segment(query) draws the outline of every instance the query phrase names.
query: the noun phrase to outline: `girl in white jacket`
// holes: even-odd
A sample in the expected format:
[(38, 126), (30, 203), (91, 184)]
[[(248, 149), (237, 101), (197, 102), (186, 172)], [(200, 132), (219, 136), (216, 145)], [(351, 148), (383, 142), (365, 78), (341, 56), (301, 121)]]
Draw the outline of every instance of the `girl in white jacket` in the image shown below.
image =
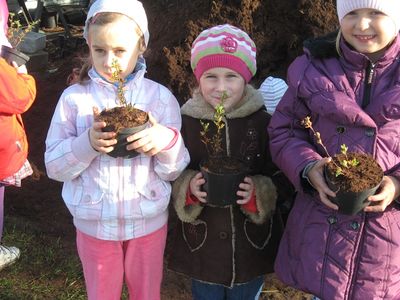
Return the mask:
[[(51, 122), (46, 141), (45, 161), (48, 177), (64, 182), (62, 196), (73, 218), (77, 231), (77, 246), (83, 269), (89, 299), (120, 299), (124, 279), (127, 285), (131, 299), (160, 299), (160, 291), (168, 214), (167, 209), (171, 190), (170, 181), (175, 180), (188, 163), (189, 156), (180, 136), (181, 119), (179, 105), (174, 96), (163, 86), (144, 77), (145, 67), (142, 54), (147, 45), (149, 37), (146, 14), (141, 3), (135, 0), (96, 0), (90, 8), (85, 25), (84, 35), (90, 50), (90, 67), (82, 74), (80, 82), (69, 87), (62, 94)], [(112, 80), (112, 62), (116, 59), (119, 63), (125, 83), (125, 96), (128, 102), (149, 113), (150, 127), (127, 138), (129, 150), (141, 153), (132, 159), (116, 158), (107, 155), (116, 143), (116, 132), (102, 132), (105, 122), (94, 121), (94, 114), (98, 111), (117, 106), (116, 99), (117, 89)]]

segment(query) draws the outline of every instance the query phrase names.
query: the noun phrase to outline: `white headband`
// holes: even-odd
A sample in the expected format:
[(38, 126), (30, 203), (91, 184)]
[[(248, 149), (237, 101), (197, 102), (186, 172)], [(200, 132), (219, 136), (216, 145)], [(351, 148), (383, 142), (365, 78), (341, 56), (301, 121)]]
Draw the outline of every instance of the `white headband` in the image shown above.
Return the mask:
[(91, 6), (88, 13), (85, 23), (83, 36), (88, 42), (88, 28), (90, 19), (100, 13), (110, 12), (119, 13), (124, 15), (130, 18), (135, 21), (139, 28), (143, 33), (146, 46), (148, 45), (149, 38), (148, 25), (147, 17), (144, 9), (142, 3), (136, 0), (96, 0)]
[(400, 28), (400, 0), (337, 0), (337, 12), (339, 21), (340, 23), (344, 16), (350, 12), (357, 9), (368, 8), (377, 10), (382, 12), (392, 19), (395, 25), (396, 32), (398, 32)]

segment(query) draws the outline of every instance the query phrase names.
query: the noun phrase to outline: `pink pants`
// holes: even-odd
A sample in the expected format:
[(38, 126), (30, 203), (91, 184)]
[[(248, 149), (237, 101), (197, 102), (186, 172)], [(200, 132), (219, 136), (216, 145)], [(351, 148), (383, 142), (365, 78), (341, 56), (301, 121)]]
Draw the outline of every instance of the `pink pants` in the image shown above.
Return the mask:
[(160, 229), (148, 235), (126, 241), (110, 241), (97, 239), (87, 235), (77, 230), (77, 246), (80, 259), (82, 263), (88, 297), (89, 300), (120, 300), (124, 279), (128, 288), (130, 300), (159, 300), (163, 269), (163, 258), (166, 241), (167, 231), (167, 224)]

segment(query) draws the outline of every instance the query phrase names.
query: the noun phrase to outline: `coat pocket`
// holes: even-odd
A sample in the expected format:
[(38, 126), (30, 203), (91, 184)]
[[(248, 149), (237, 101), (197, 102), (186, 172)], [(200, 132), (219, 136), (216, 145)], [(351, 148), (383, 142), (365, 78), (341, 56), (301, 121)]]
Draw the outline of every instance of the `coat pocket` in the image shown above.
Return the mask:
[(269, 241), (272, 235), (273, 217), (271, 217), (271, 218), (262, 224), (256, 224), (252, 222), (247, 219), (244, 222), (244, 231), (247, 239), (250, 244), (255, 248), (259, 250), (261, 250), (265, 248)]
[(78, 186), (75, 191), (71, 200), (72, 201), (65, 201), (67, 206), (71, 213), (75, 218), (87, 220), (97, 220), (101, 219), (102, 215), (103, 203), (103, 199), (104, 193), (103, 193), (97, 189), (93, 188)]
[(153, 217), (159, 214), (167, 209), (169, 202), (170, 194), (171, 192), (171, 188), (169, 184), (160, 180), (156, 180), (158, 181), (153, 181), (147, 184), (137, 191), (142, 197), (139, 204), (141, 211), (143, 217)]
[(182, 226), (182, 231), (183, 237), (187, 245), (191, 252), (195, 252), (196, 251), (202, 247), (206, 239), (207, 235), (207, 224), (205, 221), (199, 220), (198, 219), (191, 223), (183, 222), (181, 222)]

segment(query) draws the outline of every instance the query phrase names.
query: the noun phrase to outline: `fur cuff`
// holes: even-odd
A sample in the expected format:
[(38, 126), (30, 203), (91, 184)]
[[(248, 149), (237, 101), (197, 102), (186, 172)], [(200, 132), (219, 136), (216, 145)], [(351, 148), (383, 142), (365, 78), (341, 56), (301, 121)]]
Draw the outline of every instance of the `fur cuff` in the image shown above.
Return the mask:
[(173, 204), (178, 216), (181, 221), (190, 223), (196, 220), (200, 214), (203, 208), (202, 206), (197, 204), (195, 205), (186, 205), (186, 199), (187, 191), (189, 187), (190, 181), (199, 171), (187, 169), (188, 170), (183, 171), (181, 175), (177, 178), (172, 187), (172, 192)]
[(268, 177), (260, 175), (251, 176), (256, 190), (256, 195), (257, 213), (251, 213), (242, 209), (241, 209), (244, 214), (249, 217), (252, 222), (256, 224), (261, 224), (265, 222), (269, 218), (271, 218), (275, 210), (277, 197), (277, 193), (276, 188), (271, 179)]

